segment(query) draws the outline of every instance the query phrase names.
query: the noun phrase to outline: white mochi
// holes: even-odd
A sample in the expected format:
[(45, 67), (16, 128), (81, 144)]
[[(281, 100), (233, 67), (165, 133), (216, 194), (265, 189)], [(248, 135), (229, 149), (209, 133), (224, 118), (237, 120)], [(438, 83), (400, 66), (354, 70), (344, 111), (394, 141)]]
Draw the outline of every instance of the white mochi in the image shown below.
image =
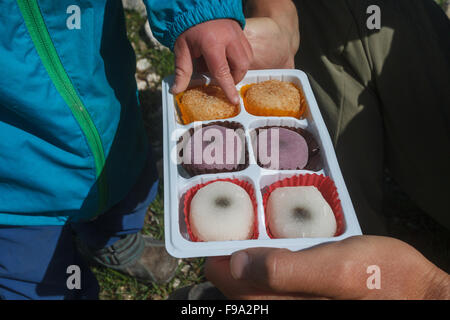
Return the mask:
[(269, 227), (273, 236), (277, 238), (294, 238), (333, 237), (336, 232), (337, 225), (335, 217), (331, 208), (318, 189), (313, 186), (302, 186), (298, 187), (281, 187), (276, 189), (270, 194), (267, 205), (267, 211), (269, 219)]
[(253, 231), (254, 217), (252, 201), (246, 190), (234, 183), (223, 181), (218, 181), (207, 185), (197, 191), (191, 202), (190, 208), (189, 221), (192, 231), (200, 240), (207, 241), (216, 241), (243, 240), (251, 238)]

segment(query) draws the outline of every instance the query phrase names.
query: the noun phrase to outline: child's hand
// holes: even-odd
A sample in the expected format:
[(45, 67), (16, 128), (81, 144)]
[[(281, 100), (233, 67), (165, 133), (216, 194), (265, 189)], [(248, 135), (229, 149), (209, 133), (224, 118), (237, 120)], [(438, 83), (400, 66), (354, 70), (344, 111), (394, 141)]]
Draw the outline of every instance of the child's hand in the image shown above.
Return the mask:
[(189, 29), (179, 36), (175, 43), (174, 49), (175, 57), (175, 82), (171, 90), (172, 94), (176, 94), (186, 90), (193, 72), (193, 61), (202, 58), (211, 74), (222, 88), (230, 101), (235, 104), (239, 104), (239, 96), (235, 86), (245, 75), (253, 58), (252, 49), (240, 26), (236, 21), (229, 19), (218, 19), (199, 24)]

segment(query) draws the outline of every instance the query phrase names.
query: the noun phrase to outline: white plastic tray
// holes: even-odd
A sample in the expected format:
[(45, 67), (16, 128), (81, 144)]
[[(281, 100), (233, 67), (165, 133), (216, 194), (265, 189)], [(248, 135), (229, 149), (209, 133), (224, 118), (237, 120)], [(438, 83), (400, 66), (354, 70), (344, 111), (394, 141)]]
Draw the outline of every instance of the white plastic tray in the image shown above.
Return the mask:
[[(179, 138), (191, 128), (199, 125), (199, 122), (184, 125), (179, 122), (175, 98), (169, 91), (174, 80), (173, 76), (166, 77), (162, 82), (164, 139), (164, 200), (165, 242), (167, 251), (175, 257), (181, 258), (229, 255), (236, 251), (251, 247), (269, 247), (286, 248), (294, 251), (317, 245), (324, 242), (337, 241), (355, 235), (361, 235), (361, 230), (353, 206), (340, 170), (331, 140), (313, 94), (306, 74), (299, 70), (257, 70), (248, 72), (243, 80), (236, 86), (238, 90), (244, 85), (273, 79), (292, 82), (303, 89), (307, 103), (307, 109), (304, 118), (300, 120), (290, 117), (260, 117), (249, 114), (245, 109), (242, 98), (240, 104), (240, 113), (235, 117), (226, 119), (222, 121), (234, 121), (243, 125), (245, 129), (250, 163), (247, 169), (238, 172), (200, 175), (189, 178), (181, 174), (176, 161), (176, 145)], [(340, 236), (327, 238), (270, 239), (266, 231), (261, 191), (264, 187), (284, 178), (304, 173), (314, 173), (329, 176), (334, 182), (338, 191), (343, 211), (344, 221), (344, 231)], [(254, 187), (258, 204), (258, 223), (259, 235), (258, 239), (238, 241), (226, 241), (194, 242), (189, 239), (183, 213), (180, 209), (180, 200), (185, 192), (196, 185), (219, 178), (236, 178), (250, 182)], [(257, 165), (251, 144), (251, 133), (253, 129), (268, 125), (279, 125), (304, 128), (314, 135), (321, 149), (321, 155), (324, 167), (321, 171), (315, 172), (304, 170), (284, 170), (280, 171), (264, 169)], [(190, 86), (194, 86), (207, 83), (211, 80), (205, 75), (193, 77)], [(204, 123), (214, 122), (219, 120), (203, 121)]]

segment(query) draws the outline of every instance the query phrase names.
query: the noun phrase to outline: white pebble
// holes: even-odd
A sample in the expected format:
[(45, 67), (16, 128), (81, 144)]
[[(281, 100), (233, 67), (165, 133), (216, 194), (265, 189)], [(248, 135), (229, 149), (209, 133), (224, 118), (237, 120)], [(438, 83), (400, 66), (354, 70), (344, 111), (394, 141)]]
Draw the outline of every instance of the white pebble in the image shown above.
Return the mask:
[(151, 67), (150, 62), (145, 58), (141, 58), (143, 59), (139, 59), (136, 64), (136, 69), (141, 72), (143, 72)]
[(172, 286), (173, 288), (177, 288), (180, 284), (181, 283), (179, 279), (177, 278), (173, 280)]
[(142, 80), (137, 80), (137, 87), (139, 91), (142, 91), (147, 89), (147, 82)]
[(160, 76), (155, 73), (149, 73), (146, 78), (147, 82), (150, 84), (155, 84), (160, 82)]
[(186, 265), (182, 267), (181, 270), (183, 274), (187, 274), (190, 269), (190, 265)]

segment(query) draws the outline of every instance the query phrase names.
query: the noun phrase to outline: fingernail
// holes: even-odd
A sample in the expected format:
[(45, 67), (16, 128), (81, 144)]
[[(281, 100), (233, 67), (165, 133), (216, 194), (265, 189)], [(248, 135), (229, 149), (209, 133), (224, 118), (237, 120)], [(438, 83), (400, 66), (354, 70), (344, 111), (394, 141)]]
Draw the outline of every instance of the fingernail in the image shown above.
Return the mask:
[(249, 265), (249, 258), (248, 254), (244, 251), (240, 251), (232, 255), (230, 263), (230, 270), (232, 275), (234, 279), (238, 280), (244, 278), (245, 268), (246, 270), (248, 263)]
[(170, 93), (175, 94), (176, 92), (177, 86), (175, 83), (170, 89)]

